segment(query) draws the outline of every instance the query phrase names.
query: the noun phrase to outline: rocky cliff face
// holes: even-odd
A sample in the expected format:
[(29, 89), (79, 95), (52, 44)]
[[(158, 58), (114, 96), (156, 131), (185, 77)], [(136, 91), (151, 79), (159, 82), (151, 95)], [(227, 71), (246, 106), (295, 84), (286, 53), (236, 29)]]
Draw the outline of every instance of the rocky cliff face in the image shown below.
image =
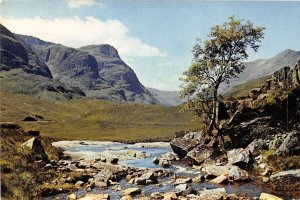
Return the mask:
[(7, 29), (4, 26), (0, 25), (0, 29), (1, 33), (0, 38), (0, 46), (1, 64), (0, 68), (1, 78), (1, 90), (16, 93), (21, 93), (36, 96), (42, 99), (64, 99), (77, 98), (85, 95), (83, 91), (67, 84), (64, 84), (58, 80), (54, 80), (51, 72), (46, 63), (37, 56), (37, 55), (29, 46), (19, 39)]
[(70, 84), (83, 90), (88, 97), (112, 100), (121, 101), (130, 101), (154, 104), (158, 104), (159, 102), (139, 81), (133, 70), (120, 58), (116, 49), (109, 45), (90, 45), (76, 49), (57, 44), (46, 42), (30, 36), (18, 35), (18, 37), (31, 47), (39, 57), (41, 59), (49, 66), (54, 78), (59, 80), (64, 83)]
[(1, 61), (0, 71), (20, 68), (29, 73), (38, 75), (50, 78), (52, 78), (51, 72), (45, 63), (41, 61), (35, 53), (25, 44), (20, 40), (13, 35), (7, 28), (0, 24), (0, 52), (1, 58), (0, 63)]

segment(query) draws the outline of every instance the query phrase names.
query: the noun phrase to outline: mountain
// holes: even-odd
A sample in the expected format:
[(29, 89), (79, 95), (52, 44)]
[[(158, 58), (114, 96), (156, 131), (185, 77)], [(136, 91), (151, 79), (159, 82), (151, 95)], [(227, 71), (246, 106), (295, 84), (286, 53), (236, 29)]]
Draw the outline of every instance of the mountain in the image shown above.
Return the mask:
[(159, 104), (159, 102), (139, 81), (135, 73), (120, 57), (116, 49), (108, 44), (100, 45), (91, 45), (82, 47), (77, 49), (44, 41), (40, 39), (29, 36), (22, 35), (18, 35), (19, 38), (32, 48), (35, 53), (47, 64), (54, 78), (64, 83), (73, 85), (84, 91), (87, 97), (111, 100), (120, 101), (125, 101), (138, 102), (152, 104)]
[(5, 27), (0, 24), (0, 51), (1, 59), (0, 74), (1, 90), (16, 93), (21, 93), (34, 96), (43, 99), (66, 99), (77, 98), (85, 96), (84, 92), (79, 89), (54, 79), (50, 70), (45, 62), (41, 60), (29, 46), (19, 39)]
[(245, 62), (245, 67), (244, 71), (240, 74), (238, 78), (235, 78), (231, 80), (228, 88), (225, 88), (225, 90), (231, 89), (232, 87), (240, 84), (245, 83), (251, 80), (258, 79), (265, 77), (272, 74), (276, 71), (280, 69), (285, 66), (293, 66), (297, 63), (300, 58), (300, 51), (296, 51), (288, 49), (283, 51), (277, 55), (271, 58), (267, 59), (262, 59), (256, 60), (252, 62)]
[(169, 107), (170, 106), (176, 106), (182, 104), (185, 100), (180, 98), (180, 92), (178, 91), (164, 91), (152, 88), (147, 88), (154, 96), (156, 98), (160, 101), (161, 105)]

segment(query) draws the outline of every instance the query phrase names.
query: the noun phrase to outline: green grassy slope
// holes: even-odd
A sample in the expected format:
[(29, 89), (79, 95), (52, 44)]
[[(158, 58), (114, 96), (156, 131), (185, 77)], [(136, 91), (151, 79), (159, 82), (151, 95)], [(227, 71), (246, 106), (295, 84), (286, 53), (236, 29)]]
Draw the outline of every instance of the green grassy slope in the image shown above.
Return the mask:
[(251, 80), (245, 83), (234, 86), (232, 89), (227, 92), (226, 91), (225, 97), (229, 97), (240, 98), (240, 97), (248, 95), (250, 91), (254, 88), (257, 88), (261, 86), (261, 84), (269, 78), (269, 76), (265, 76), (267, 77), (262, 77), (257, 79)]
[[(180, 113), (180, 107), (169, 107), (169, 108), (158, 106), (133, 103), (123, 103), (88, 99), (64, 100), (54, 102), (41, 100), (30, 96), (18, 94), (13, 94), (1, 91), (0, 94), (1, 100), (0, 104), (1, 108), (1, 112), (0, 121), (11, 121), (16, 122), (22, 126), (26, 130), (35, 129), (40, 130), (43, 136), (49, 136), (58, 139), (75, 139), (108, 140), (130, 142), (153, 140), (168, 140), (174, 137), (174, 131), (187, 130), (194, 130), (202, 125), (197, 122), (192, 122), (192, 113)], [(38, 122), (25, 122), (21, 120), (27, 116), (38, 114), (44, 117), (44, 121)]]

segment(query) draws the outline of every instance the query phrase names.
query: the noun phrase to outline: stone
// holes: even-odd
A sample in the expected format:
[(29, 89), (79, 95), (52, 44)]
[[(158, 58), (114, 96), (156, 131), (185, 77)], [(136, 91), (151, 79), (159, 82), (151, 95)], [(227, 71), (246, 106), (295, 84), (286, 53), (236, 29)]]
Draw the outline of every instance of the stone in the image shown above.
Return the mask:
[(230, 164), (238, 166), (244, 168), (249, 166), (252, 160), (251, 155), (248, 149), (238, 148), (239, 149), (234, 149), (227, 152), (228, 162)]
[(119, 200), (133, 200), (131, 196), (127, 195), (125, 196), (124, 196)]
[(81, 198), (78, 199), (80, 200), (108, 200), (110, 199), (110, 195), (108, 194), (87, 194), (87, 195)]
[(161, 199), (162, 198), (162, 194), (159, 192), (153, 192), (155, 193), (151, 193), (150, 196), (152, 199)]
[(150, 183), (154, 183), (152, 184), (158, 183), (158, 181), (153, 172), (149, 172), (145, 173), (139, 178), (144, 179), (147, 181), (145, 182), (149, 184)]
[(186, 156), (188, 160), (189, 160), (194, 164), (201, 164), (206, 160), (212, 156), (214, 152), (214, 149), (212, 147), (202, 144), (204, 145), (199, 145), (188, 152)]
[(162, 159), (159, 160), (159, 165), (160, 165), (165, 168), (170, 167), (170, 165), (169, 161)]
[(159, 159), (156, 157), (154, 157), (152, 161), (153, 163), (157, 165), (158, 163), (159, 165)]
[(108, 181), (96, 181), (95, 184), (95, 186), (100, 188), (104, 188), (108, 187), (109, 183), (108, 185)]
[(174, 161), (179, 159), (177, 155), (178, 154), (176, 154), (172, 152), (169, 152), (167, 153), (162, 156), (163, 158), (164, 159), (168, 161)]
[(109, 163), (114, 164), (118, 164), (119, 158), (115, 157), (108, 157), (107, 159), (106, 157), (106, 162)]
[(177, 191), (182, 192), (187, 190), (188, 189), (188, 185), (186, 184), (180, 184), (176, 186), (175, 189)]
[(277, 197), (277, 196), (266, 193), (261, 193), (260, 198), (259, 196), (259, 200), (284, 200), (281, 198)]
[(77, 198), (75, 193), (73, 193), (69, 195), (67, 199), (70, 200), (76, 200)]
[(121, 191), (122, 189), (120, 185), (116, 185), (111, 188), (116, 191)]
[(199, 192), (200, 199), (203, 200), (218, 200), (225, 199), (227, 198), (227, 194), (225, 188), (218, 188), (216, 189), (206, 189), (202, 191)]
[(75, 183), (75, 187), (82, 187), (84, 184), (84, 182), (82, 181), (78, 181)]
[(32, 116), (27, 116), (22, 120), (25, 121), (38, 121), (38, 119), (36, 117)]
[(263, 177), (263, 183), (267, 183), (271, 180), (270, 179), (269, 177)]
[(133, 177), (133, 175), (126, 175), (125, 179), (127, 182), (131, 180)]
[(131, 149), (127, 151), (127, 155), (128, 154), (132, 157), (136, 157), (137, 154), (136, 151), (135, 151)]
[(278, 191), (299, 191), (300, 189), (300, 169), (296, 169), (298, 170), (293, 170), (283, 171), (270, 176), (270, 179), (271, 181), (274, 185), (274, 189)]
[(35, 137), (39, 137), (40, 135), (40, 131), (34, 130), (30, 130), (26, 132), (31, 136)]
[(237, 166), (231, 166), (229, 172), (228, 177), (230, 181), (242, 182), (243, 181), (249, 181), (250, 179), (249, 175), (246, 171), (242, 169)]
[(164, 200), (173, 200), (177, 199), (177, 196), (175, 192), (168, 192), (164, 194)]
[(226, 184), (228, 181), (227, 177), (223, 175), (221, 175), (211, 180), (210, 182), (214, 184)]
[(129, 180), (128, 183), (131, 184), (135, 183), (135, 178), (133, 178)]
[(192, 179), (190, 178), (178, 178), (180, 179), (176, 179), (175, 184), (176, 185), (187, 183), (191, 183), (192, 181)]
[(249, 150), (252, 155), (258, 153), (259, 151), (260, 150), (266, 147), (264, 147), (265, 145), (265, 141), (261, 139), (256, 139), (248, 145), (246, 149)]
[(191, 150), (200, 144), (205, 136), (204, 132), (192, 132), (185, 134), (181, 137), (174, 138), (171, 142), (170, 144), (172, 149), (175, 154), (177, 154), (180, 159), (184, 158), (190, 150)]
[(125, 196), (128, 195), (134, 195), (141, 194), (141, 192), (140, 188), (127, 188), (129, 189), (125, 189), (123, 192), (123, 193)]
[(42, 141), (37, 138), (34, 137), (25, 142), (21, 145), (24, 148), (26, 148), (33, 152), (37, 157), (42, 159), (46, 161), (47, 159), (48, 161), (48, 156), (46, 154), (41, 142)]
[(136, 184), (139, 185), (146, 185), (146, 179), (144, 178), (136, 178), (135, 181)]
[(300, 132), (298, 131), (293, 131), (288, 134), (282, 143), (276, 151), (275, 153), (278, 155), (283, 156), (289, 156), (296, 155), (296, 156), (300, 155)]
[(194, 183), (198, 183), (203, 182), (205, 181), (205, 177), (203, 175), (199, 175), (195, 177), (192, 179), (193, 184)]
[(229, 172), (229, 170), (227, 166), (220, 166), (212, 165), (208, 165), (206, 166), (201, 170), (204, 172), (208, 175), (211, 175), (216, 177), (221, 175), (228, 176)]

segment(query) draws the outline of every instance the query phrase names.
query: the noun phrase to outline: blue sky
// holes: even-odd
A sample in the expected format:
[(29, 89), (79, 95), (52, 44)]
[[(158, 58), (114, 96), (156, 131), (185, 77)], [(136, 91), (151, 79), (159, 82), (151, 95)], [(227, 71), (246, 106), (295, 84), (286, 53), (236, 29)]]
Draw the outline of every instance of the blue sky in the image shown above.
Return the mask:
[(263, 2), (245, 1), (240, 2), (234, 1), (170, 1), (101, 1), (87, 0), (83, 1), (69, 0), (23, 0), (4, 0), (0, 6), (1, 22), (13, 32), (32, 35), (48, 41), (59, 43), (69, 46), (76, 47), (91, 44), (110, 43), (119, 50), (120, 55), (128, 65), (134, 69), (141, 82), (146, 86), (166, 90), (178, 90), (180, 83), (179, 78), (184, 70), (191, 64), (192, 57), (191, 50), (197, 38), (204, 39), (212, 26), (223, 23), (229, 16), (234, 15), (238, 18), (249, 19), (256, 25), (267, 27), (261, 48), (258, 53), (250, 52), (249, 61), (261, 58), (269, 58), (286, 49), (300, 50), (300, 29), (299, 25), (300, 19), (300, 2), (273, 2), (267, 1)]

